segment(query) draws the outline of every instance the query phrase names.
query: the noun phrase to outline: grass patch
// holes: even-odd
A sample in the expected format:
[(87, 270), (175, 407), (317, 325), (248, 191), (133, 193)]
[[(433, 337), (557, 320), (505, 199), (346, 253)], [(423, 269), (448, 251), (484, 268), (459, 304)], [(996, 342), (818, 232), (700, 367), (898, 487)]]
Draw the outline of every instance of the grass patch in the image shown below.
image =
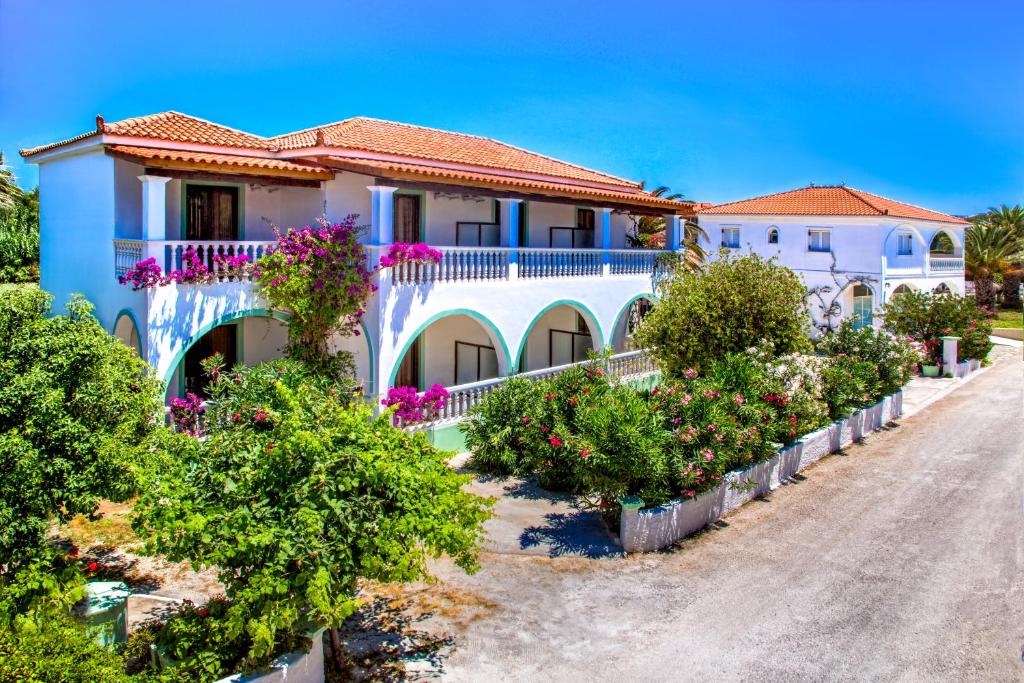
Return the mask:
[(124, 550), (141, 547), (143, 543), (132, 529), (130, 520), (132, 505), (128, 503), (123, 504), (104, 501), (100, 505), (95, 518), (91, 519), (84, 515), (79, 515), (59, 529), (59, 534), (67, 538), (84, 551), (96, 547), (112, 547)]
[(991, 321), (993, 328), (1021, 328), (1024, 324), (1024, 313), (1019, 309), (1013, 310), (1007, 309), (1003, 309), (997, 311)]

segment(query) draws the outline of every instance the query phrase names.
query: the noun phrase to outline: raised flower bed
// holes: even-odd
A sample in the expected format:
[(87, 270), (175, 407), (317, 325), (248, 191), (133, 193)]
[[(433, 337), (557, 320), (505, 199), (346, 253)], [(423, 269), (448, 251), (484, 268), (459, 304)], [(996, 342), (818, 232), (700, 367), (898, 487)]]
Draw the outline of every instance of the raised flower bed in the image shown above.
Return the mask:
[(775, 489), (798, 472), (825, 456), (838, 451), (902, 415), (902, 390), (869, 407), (854, 412), (850, 417), (838, 420), (801, 438), (792, 444), (779, 450), (776, 456), (746, 468), (734, 470), (725, 475), (720, 484), (694, 498), (679, 498), (653, 508), (643, 509), (643, 500), (635, 496), (623, 498), (619, 532), (622, 545), (626, 552), (651, 552), (668, 546), (702, 529), (736, 508)]

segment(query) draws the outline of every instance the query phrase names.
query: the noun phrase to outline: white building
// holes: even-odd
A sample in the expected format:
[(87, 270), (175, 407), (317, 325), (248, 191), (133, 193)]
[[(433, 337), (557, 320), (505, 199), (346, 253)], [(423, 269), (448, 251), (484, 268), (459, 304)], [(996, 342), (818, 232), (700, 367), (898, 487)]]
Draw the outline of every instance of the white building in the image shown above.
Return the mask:
[(773, 257), (802, 276), (810, 290), (809, 303), (816, 326), (834, 325), (840, 318), (853, 317), (856, 326), (873, 325), (875, 312), (892, 296), (908, 290), (964, 292), (963, 237), (967, 220), (885, 198), (847, 186), (813, 186), (719, 205), (698, 207), (698, 221), (711, 242), (704, 245), (713, 253), (720, 248), (742, 251), (750, 250), (766, 257)]
[(287, 314), (271, 310), (251, 282), (171, 285), (134, 292), (116, 279), (143, 257), (154, 256), (165, 272), (176, 266), (182, 252), (191, 245), (210, 258), (214, 253), (259, 255), (272, 241), (272, 226), (305, 226), (322, 214), (334, 221), (353, 213), (365, 224), (369, 258), (375, 262), (391, 242), (426, 242), (444, 253), (441, 265), (418, 272), (384, 269), (378, 277), (380, 288), (362, 322), (364, 334), (338, 342), (353, 354), (369, 396), (378, 396), (394, 385), (456, 385), (583, 360), (590, 349), (629, 349), (629, 322), (652, 293), (658, 252), (628, 249), (627, 235), (634, 215), (666, 215), (671, 245), (680, 245), (682, 218), (693, 214), (693, 205), (654, 197), (639, 184), (484, 138), (359, 117), (278, 137), (260, 137), (171, 111), (109, 124), (98, 117), (95, 131), (21, 153), (39, 168), (41, 203), (41, 286), (55, 295), (58, 309), (76, 291), (93, 301), (101, 324), (135, 347), (167, 383), (170, 396), (200, 386), (199, 361), (218, 350), (231, 361), (254, 363), (277, 356), (286, 340)]

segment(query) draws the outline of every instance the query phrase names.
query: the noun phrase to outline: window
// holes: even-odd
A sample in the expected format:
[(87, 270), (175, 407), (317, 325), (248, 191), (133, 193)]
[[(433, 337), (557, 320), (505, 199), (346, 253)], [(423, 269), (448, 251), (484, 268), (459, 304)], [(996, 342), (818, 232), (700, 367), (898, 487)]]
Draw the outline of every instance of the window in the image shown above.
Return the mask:
[(898, 255), (903, 256), (907, 256), (912, 255), (913, 252), (912, 248), (913, 236), (909, 233), (900, 233), (898, 236)]
[(494, 347), (472, 343), (455, 341), (455, 362), (454, 383), (458, 385), (490, 379), (498, 376), (498, 364), (497, 355)]
[(240, 236), (239, 221), (239, 188), (234, 186), (199, 185), (187, 184), (185, 189), (186, 211), (185, 239), (205, 241), (226, 240), (238, 240)]
[(721, 230), (721, 246), (725, 248), (736, 249), (740, 247), (740, 229), (737, 227), (723, 227)]
[(830, 230), (812, 229), (808, 231), (808, 247), (809, 251), (816, 252), (831, 252), (830, 239)]
[(549, 240), (551, 248), (593, 248), (594, 242), (595, 211), (589, 209), (577, 209), (577, 225), (572, 227), (565, 227), (553, 226), (549, 228)]
[(571, 363), (581, 362), (587, 360), (589, 352), (593, 348), (591, 334), (551, 329), (549, 333), (549, 367), (554, 367)]
[(856, 331), (871, 326), (873, 322), (872, 305), (873, 300), (871, 291), (866, 285), (858, 284), (853, 287), (853, 326)]
[(493, 247), (500, 246), (500, 225), (495, 223), (456, 222), (456, 246)]
[(779, 242), (779, 232), (777, 228), (770, 228), (768, 232), (768, 244), (777, 245)]

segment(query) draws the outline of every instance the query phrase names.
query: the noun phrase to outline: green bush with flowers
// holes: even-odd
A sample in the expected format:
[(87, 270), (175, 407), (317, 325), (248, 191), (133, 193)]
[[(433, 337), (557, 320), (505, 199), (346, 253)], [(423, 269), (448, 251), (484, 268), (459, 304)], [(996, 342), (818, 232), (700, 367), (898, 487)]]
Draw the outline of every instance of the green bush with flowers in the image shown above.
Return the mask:
[(921, 353), (914, 346), (910, 337), (899, 337), (885, 330), (877, 330), (871, 327), (856, 329), (850, 320), (843, 320), (837, 330), (825, 334), (817, 341), (817, 347), (820, 352), (832, 358), (843, 356), (853, 357), (854, 362), (865, 361), (875, 369), (874, 377), (869, 371), (854, 369), (863, 381), (871, 383), (869, 394), (870, 398), (877, 400), (900, 389), (912, 378), (916, 368), (923, 360)]
[(945, 293), (939, 294), (912, 291), (891, 297), (882, 310), (884, 327), (895, 335), (909, 337), (924, 346), (927, 354), (926, 364), (939, 365), (942, 360), (941, 336), (958, 336), (958, 358), (985, 361), (992, 347), (989, 337), (992, 328), (989, 316), (986, 310), (978, 306), (974, 298)]
[(425, 579), (427, 558), (445, 554), (466, 571), (474, 571), (482, 523), (488, 516), (488, 501), (461, 489), (468, 478), (453, 471), (424, 435), (409, 433), (393, 426), (388, 412), (376, 417), (364, 402), (351, 400), (351, 389), (327, 381), (299, 361), (283, 359), (252, 367), (217, 371), (208, 386), (213, 406), (207, 411), (205, 439), (165, 432), (162, 447), (171, 466), (152, 480), (135, 506), (134, 528), (147, 542), (147, 549), (174, 561), (189, 560), (196, 568), (215, 567), (229, 602), (210, 630), (217, 642), (197, 642), (189, 629), (164, 644), (185, 658), (181, 665), (228, 675), (238, 653), (245, 670), (264, 664), (311, 624), (334, 628), (357, 608), (356, 583), (361, 577), (387, 582)]

